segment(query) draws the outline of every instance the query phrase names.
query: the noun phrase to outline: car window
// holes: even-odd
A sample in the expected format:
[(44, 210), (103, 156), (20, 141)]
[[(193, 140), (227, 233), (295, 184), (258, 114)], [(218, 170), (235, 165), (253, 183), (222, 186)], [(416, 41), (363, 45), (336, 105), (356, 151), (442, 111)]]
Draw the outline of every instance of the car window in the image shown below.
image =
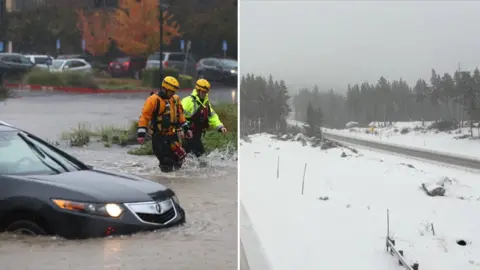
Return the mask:
[(210, 59), (205, 59), (207, 60), (203, 60), (202, 63), (203, 65), (210, 66), (214, 66), (214, 61)]
[(17, 55), (10, 55), (6, 57), (5, 60), (6, 61), (13, 63), (21, 63), (20, 57)]
[(120, 57), (122, 58), (117, 58), (115, 61), (120, 63), (127, 62), (131, 59), (128, 57)]
[(64, 65), (64, 67), (72, 68), (70, 67), (72, 67), (71, 64), (72, 66), (72, 61), (70, 60), (68, 61), (66, 61)]
[(20, 55), (18, 56), (20, 63), (25, 64), (33, 64), (32, 61), (28, 58), (22, 55)]
[[(160, 61), (160, 53), (153, 53), (155, 54), (151, 54), (147, 59), (147, 61), (156, 60), (156, 61)], [(165, 58), (165, 54), (163, 53), (162, 53), (162, 58), (163, 56), (162, 60), (166, 59)]]
[[(55, 174), (59, 172), (66, 172), (61, 166), (52, 159), (47, 156), (32, 149), (21, 137), (17, 132), (0, 132), (0, 152), (5, 153), (10, 153), (7, 155), (0, 155), (0, 174)], [(76, 168), (68, 164), (71, 170), (77, 170)]]
[(86, 66), (85, 63), (84, 63), (80, 61), (71, 61), (70, 67), (73, 68), (83, 67)]
[(35, 64), (46, 64), (48, 57), (34, 57), (34, 60)]
[(168, 61), (184, 61), (185, 59), (185, 55), (183, 54), (169, 54)]
[(238, 66), (238, 62), (236, 60), (226, 59), (222, 59), (218, 60), (222, 66), (223, 66), (230, 69), (236, 69)]
[(60, 69), (65, 61), (63, 60), (53, 60), (52, 63), (51, 68), (56, 69)]

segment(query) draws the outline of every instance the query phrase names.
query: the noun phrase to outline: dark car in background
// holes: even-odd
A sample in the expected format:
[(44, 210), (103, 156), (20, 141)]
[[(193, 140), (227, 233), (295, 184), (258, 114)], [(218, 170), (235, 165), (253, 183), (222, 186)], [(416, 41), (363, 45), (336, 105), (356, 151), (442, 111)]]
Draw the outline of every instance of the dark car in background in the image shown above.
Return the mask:
[(121, 57), (114, 60), (109, 63), (108, 68), (108, 73), (113, 77), (129, 77), (137, 79), (140, 79), (142, 69), (144, 69), (146, 65), (146, 61), (147, 61), (145, 57), (132, 57), (128, 56), (126, 57)]
[(192, 55), (181, 52), (163, 52), (161, 57), (159, 52), (150, 55), (147, 59), (146, 68), (159, 68), (160, 64), (160, 57), (162, 60), (163, 68), (174, 68), (178, 70), (182, 74), (193, 76), (195, 75), (196, 61)]
[(128, 234), (145, 230), (155, 230), (185, 223), (185, 213), (173, 191), (158, 183), (138, 177), (89, 166), (30, 133), (18, 129), (0, 121), (0, 198), (0, 231), (31, 235), (58, 235), (68, 239), (99, 237)]
[(31, 70), (34, 66), (36, 65), (23, 55), (15, 53), (0, 53), (0, 76), (3, 76), (7, 78), (19, 78), (23, 75)]
[(214, 58), (205, 58), (200, 60), (197, 64), (196, 70), (198, 78), (204, 78), (210, 81), (222, 82), (222, 83), (230, 85), (236, 85), (237, 83), (238, 61), (230, 59)]

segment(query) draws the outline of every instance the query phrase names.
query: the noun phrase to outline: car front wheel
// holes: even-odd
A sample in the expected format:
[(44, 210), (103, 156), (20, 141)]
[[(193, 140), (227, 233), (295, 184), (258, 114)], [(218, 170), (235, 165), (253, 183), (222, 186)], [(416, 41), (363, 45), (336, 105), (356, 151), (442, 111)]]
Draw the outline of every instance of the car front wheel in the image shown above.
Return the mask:
[(45, 235), (47, 234), (45, 230), (40, 226), (34, 222), (27, 220), (17, 220), (19, 221), (15, 221), (9, 225), (7, 227), (5, 231), (16, 234), (29, 235), (34, 236), (41, 235)]

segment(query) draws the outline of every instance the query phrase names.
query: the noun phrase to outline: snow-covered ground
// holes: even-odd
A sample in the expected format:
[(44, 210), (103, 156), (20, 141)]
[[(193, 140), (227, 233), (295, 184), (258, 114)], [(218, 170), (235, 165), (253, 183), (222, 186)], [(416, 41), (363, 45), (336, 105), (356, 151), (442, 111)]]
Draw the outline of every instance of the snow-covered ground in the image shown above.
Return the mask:
[[(480, 159), (480, 140), (478, 137), (478, 128), (474, 128), (474, 139), (469, 138), (465, 135), (470, 135), (470, 128), (463, 128), (447, 132), (439, 132), (435, 130), (422, 128), (422, 122), (397, 122), (388, 127), (351, 128), (347, 129), (324, 129), (329, 133), (347, 136), (367, 140), (375, 141), (407, 147), (439, 152), (448, 153), (455, 155), (473, 158)], [(429, 126), (432, 122), (425, 122), (425, 126)]]
[[(420, 270), (480, 269), (480, 182), (477, 174), (453, 169), (396, 156), (361, 150), (358, 155), (347, 149), (337, 148), (322, 151), (319, 147), (303, 146), (298, 142), (274, 140), (269, 134), (251, 136), (251, 142), (241, 141), (240, 154), (240, 185), (241, 199), (273, 270), (309, 269), (368, 270), (402, 269), (395, 258), (385, 251), (385, 239), (387, 234), (386, 211), (390, 209), (390, 233), (399, 249), (404, 250), (407, 261), (411, 263), (418, 262)], [(445, 197), (428, 197), (421, 188), (422, 182), (427, 185), (444, 184), (446, 192)], [(307, 164), (304, 185), (304, 194), (301, 195), (305, 164)], [(458, 240), (466, 240), (466, 246), (457, 245)]]

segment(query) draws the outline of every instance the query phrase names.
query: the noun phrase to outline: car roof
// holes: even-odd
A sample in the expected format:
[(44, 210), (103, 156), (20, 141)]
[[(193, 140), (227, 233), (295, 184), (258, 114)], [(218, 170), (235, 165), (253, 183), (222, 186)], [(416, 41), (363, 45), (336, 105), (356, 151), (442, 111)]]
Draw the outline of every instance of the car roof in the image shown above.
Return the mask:
[(9, 55), (22, 56), (22, 54), (16, 53), (0, 53), (0, 56), (5, 56)]
[(33, 54), (28, 54), (23, 56), (30, 57), (50, 57), (47, 55)]
[(66, 61), (70, 61), (74, 60), (77, 61), (86, 62), (86, 60), (81, 58), (71, 58), (67, 59), (55, 59), (57, 60)]

